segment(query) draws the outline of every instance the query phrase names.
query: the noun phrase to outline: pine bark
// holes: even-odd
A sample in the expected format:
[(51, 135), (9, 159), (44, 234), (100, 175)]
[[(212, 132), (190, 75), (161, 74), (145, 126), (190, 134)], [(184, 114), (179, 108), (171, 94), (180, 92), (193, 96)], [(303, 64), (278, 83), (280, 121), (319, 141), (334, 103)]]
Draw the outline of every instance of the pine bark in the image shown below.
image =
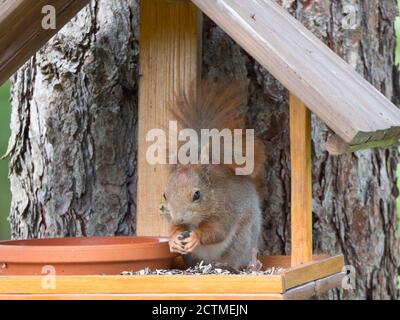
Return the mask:
[[(86, 8), (22, 68), (13, 78), (12, 103), (12, 136), (10, 142), (10, 177), (13, 196), (11, 212), (12, 238), (135, 234), (136, 183), (138, 55), (138, 5), (136, 1), (124, 0), (115, 1), (93, 0), (90, 6)], [(396, 147), (365, 151), (339, 157), (330, 157), (323, 147), (330, 130), (313, 116), (313, 222), (314, 250), (318, 253), (344, 253), (347, 263), (356, 269), (356, 291), (333, 290), (322, 298), (341, 299), (395, 299), (398, 293), (396, 284), (399, 262), (398, 241), (396, 235), (396, 169), (398, 154)], [(290, 160), (288, 114), (288, 94), (285, 88), (212, 22), (205, 17), (203, 40), (203, 77), (221, 76), (248, 80), (249, 102), (248, 123), (252, 125), (267, 147), (267, 190), (264, 196), (264, 230), (265, 250), (272, 254), (290, 254)], [(395, 0), (317, 0), (311, 1), (283, 0), (278, 2), (289, 11), (390, 99), (399, 102), (398, 75), (394, 70), (394, 21), (397, 11)], [(349, 18), (348, 5), (355, 9), (356, 23), (350, 28), (346, 27)]]
[(12, 135), (9, 148), (11, 156), (10, 169), (11, 190), (13, 195), (11, 212), (12, 238), (109, 235), (135, 233), (137, 89), (138, 77), (137, 3), (133, 1), (94, 1), (67, 25), (14, 76), (12, 94)]

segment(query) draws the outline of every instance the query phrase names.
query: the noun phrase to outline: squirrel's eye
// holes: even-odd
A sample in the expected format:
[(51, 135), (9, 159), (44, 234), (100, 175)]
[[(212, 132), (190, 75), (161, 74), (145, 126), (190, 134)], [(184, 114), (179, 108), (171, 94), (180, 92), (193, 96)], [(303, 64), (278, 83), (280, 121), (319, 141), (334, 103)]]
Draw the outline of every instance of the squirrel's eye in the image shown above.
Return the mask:
[(165, 192), (164, 194), (163, 192), (163, 197), (166, 201), (167, 199)]
[(193, 201), (198, 201), (199, 200), (201, 195), (200, 192), (201, 191), (196, 191), (195, 193), (194, 191), (193, 197)]

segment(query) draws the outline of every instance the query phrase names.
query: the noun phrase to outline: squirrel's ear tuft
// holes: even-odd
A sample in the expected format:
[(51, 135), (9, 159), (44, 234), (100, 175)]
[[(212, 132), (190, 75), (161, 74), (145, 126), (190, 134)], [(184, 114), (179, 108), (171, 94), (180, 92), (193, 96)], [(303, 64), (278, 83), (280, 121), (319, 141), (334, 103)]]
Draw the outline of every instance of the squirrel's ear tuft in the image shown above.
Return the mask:
[(245, 115), (247, 108), (248, 81), (243, 80), (239, 81), (231, 79), (215, 79), (209, 78), (197, 83), (193, 82), (187, 92), (177, 92), (174, 102), (170, 104), (169, 109), (171, 117), (177, 121), (182, 128), (190, 128), (200, 133), (201, 129), (245, 129)]

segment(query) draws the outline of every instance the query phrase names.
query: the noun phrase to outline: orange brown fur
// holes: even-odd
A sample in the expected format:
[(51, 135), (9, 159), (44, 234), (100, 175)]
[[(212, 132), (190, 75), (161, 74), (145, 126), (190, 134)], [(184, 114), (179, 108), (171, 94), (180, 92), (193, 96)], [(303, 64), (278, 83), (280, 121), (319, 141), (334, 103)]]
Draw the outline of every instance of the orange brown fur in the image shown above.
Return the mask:
[[(253, 175), (247, 176), (240, 176), (235, 174), (236, 164), (188, 165), (179, 165), (171, 166), (165, 193), (167, 213), (169, 213), (171, 221), (171, 237), (170, 246), (171, 250), (181, 253), (189, 264), (202, 260), (213, 263), (222, 262), (234, 267), (240, 267), (250, 263), (252, 251), (257, 250), (261, 231), (261, 201), (259, 193), (264, 179), (264, 145), (256, 139), (255, 144)], [(246, 108), (247, 98), (246, 87), (243, 83), (216, 81), (205, 81), (202, 85), (191, 89), (189, 93), (179, 96), (175, 107), (171, 112), (178, 121), (180, 128), (190, 128), (199, 133), (201, 129), (246, 129)], [(191, 232), (187, 238), (181, 239), (184, 231)]]

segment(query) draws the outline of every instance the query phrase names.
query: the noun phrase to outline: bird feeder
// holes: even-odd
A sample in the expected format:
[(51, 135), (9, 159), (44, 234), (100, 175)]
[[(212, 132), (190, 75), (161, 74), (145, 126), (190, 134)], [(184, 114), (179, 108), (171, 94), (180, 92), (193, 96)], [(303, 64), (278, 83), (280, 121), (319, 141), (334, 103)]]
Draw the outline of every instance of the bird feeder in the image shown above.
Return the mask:
[[(326, 143), (327, 151), (336, 155), (353, 152), (357, 150), (388, 145), (398, 140), (400, 136), (400, 111), (386, 98), (300, 23), (272, 0), (194, 0), (190, 1), (142, 0), (140, 6), (140, 66), (138, 178), (137, 231), (139, 236), (159, 236), (168, 235), (168, 225), (158, 211), (168, 173), (167, 166), (155, 166), (148, 164), (145, 158), (147, 144), (145, 138), (147, 131), (168, 123), (167, 102), (173, 101), (176, 91), (187, 90), (192, 83), (200, 79), (202, 12), (210, 18), (290, 91), (291, 208), (291, 251), (289, 256), (261, 257), (264, 267), (281, 267), (285, 270), (278, 274), (258, 276), (254, 275), (154, 276), (57, 276), (57, 287), (55, 291), (41, 287), (41, 277), (0, 277), (0, 298), (76, 298), (83, 297), (137, 299), (221, 298), (242, 299), (281, 299), (308, 298), (340, 285), (344, 277), (344, 259), (342, 255), (331, 256), (326, 254), (312, 255), (312, 206), (311, 111), (334, 132)], [(39, 46), (27, 44), (22, 48), (8, 50), (7, 67), (3, 67), (4, 53), (0, 52), (1, 70), (10, 70), (0, 77), (1, 83)], [(3, 30), (3, 15), (13, 16), (13, 11), (0, 10), (0, 30)], [(46, 1), (61, 5), (73, 1)], [(28, 2), (27, 0), (11, 1), (5, 3)], [(0, 33), (0, 44), (3, 49), (3, 39)], [(42, 44), (49, 38), (42, 37)], [(79, 1), (82, 6), (88, 1)]]

